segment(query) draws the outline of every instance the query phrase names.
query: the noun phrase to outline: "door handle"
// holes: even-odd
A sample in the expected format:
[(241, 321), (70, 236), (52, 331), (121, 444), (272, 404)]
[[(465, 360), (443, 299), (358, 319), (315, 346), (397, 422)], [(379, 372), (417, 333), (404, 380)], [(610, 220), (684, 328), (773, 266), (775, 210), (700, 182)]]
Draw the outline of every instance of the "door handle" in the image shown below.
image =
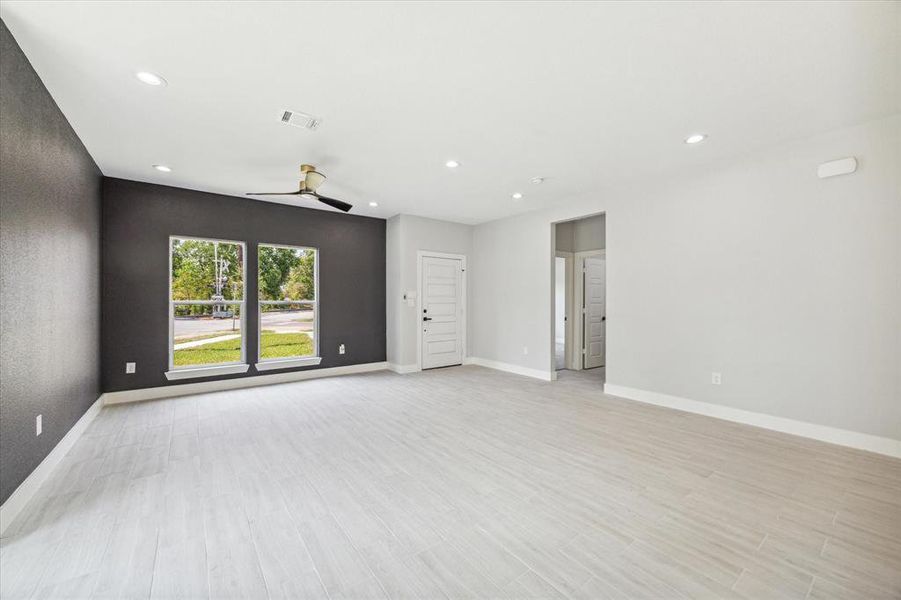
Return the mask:
[(426, 321), (430, 321), (433, 319), (430, 317), (423, 317), (423, 319), (421, 319), (425, 322)]

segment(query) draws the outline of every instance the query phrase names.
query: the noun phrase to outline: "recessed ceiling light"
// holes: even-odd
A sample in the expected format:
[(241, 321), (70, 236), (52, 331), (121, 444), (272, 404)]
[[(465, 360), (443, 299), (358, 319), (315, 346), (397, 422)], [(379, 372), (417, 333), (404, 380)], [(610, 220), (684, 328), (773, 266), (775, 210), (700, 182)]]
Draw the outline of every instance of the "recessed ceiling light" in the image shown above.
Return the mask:
[(704, 141), (708, 136), (705, 134), (696, 133), (689, 136), (683, 141), (687, 144), (696, 144)]
[(159, 171), (164, 172), (166, 173), (171, 172), (171, 168), (165, 165), (159, 164), (154, 164), (153, 168)]
[(523, 194), (519, 192), (517, 192), (512, 194), (512, 198), (515, 200), (518, 200), (522, 198), (523, 196)]
[(454, 160), (449, 160), (445, 163), (447, 168), (457, 168), (460, 164), (458, 161)]
[(144, 83), (148, 85), (155, 86), (164, 86), (167, 84), (166, 80), (162, 77), (156, 74), (149, 72), (142, 71), (137, 73), (136, 74), (137, 79)]
[(529, 181), (534, 184), (540, 184), (544, 182), (544, 177), (534, 177)]
[(373, 201), (374, 202), (369, 202), (369, 206), (372, 207), (378, 207), (378, 203)]

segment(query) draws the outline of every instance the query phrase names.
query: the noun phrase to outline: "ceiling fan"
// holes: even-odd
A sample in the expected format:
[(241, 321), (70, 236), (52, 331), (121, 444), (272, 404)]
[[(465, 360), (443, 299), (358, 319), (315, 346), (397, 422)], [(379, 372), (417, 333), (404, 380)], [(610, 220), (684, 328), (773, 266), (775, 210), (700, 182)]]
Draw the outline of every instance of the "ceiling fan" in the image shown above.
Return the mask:
[(351, 210), (352, 205), (342, 201), (322, 196), (317, 193), (318, 187), (326, 180), (326, 176), (316, 171), (313, 165), (304, 164), (299, 167), (303, 178), (299, 181), (299, 191), (274, 193), (270, 192), (254, 193), (248, 193), (245, 195), (293, 195), (313, 197), (327, 205), (342, 211), (347, 212)]

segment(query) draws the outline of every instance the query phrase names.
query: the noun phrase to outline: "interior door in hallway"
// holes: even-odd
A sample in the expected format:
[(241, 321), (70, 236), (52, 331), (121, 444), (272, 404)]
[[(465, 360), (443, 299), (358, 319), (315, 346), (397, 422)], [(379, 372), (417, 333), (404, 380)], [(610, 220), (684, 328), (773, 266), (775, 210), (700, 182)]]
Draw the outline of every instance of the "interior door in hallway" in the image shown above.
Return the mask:
[(461, 259), (427, 256), (423, 256), (421, 264), (422, 300), (421, 329), (422, 342), (421, 346), (422, 356), (421, 367), (425, 369), (463, 364), (463, 264)]
[(584, 297), (584, 328), (583, 341), (584, 347), (583, 362), (583, 368), (590, 368), (601, 367), (605, 365), (606, 327), (606, 285), (605, 276), (606, 266), (604, 257), (593, 256), (585, 258), (583, 271), (584, 279), (583, 291)]

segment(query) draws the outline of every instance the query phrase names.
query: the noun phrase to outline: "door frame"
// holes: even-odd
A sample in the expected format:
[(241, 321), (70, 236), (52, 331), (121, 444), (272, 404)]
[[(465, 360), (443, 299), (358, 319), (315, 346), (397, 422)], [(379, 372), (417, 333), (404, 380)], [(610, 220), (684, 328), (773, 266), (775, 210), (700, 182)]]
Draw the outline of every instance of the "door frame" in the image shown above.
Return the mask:
[[(606, 249), (595, 250), (583, 251), (574, 253), (575, 261), (574, 268), (578, 276), (574, 277), (574, 303), (576, 307), (575, 311), (578, 315), (579, 319), (579, 327), (574, 327), (574, 347), (576, 355), (574, 358), (574, 370), (584, 370), (584, 356), (585, 350), (583, 336), (585, 324), (584, 321), (585, 314), (584, 309), (584, 259), (591, 257), (599, 257), (604, 258), (606, 267)], [(606, 304), (607, 288), (605, 283), (605, 302)]]
[(461, 362), (465, 364), (465, 360), (467, 356), (467, 265), (467, 259), (466, 255), (423, 250), (417, 250), (417, 267), (416, 327), (417, 350), (416, 363), (417, 371), (422, 371), (422, 332), (421, 328), (422, 310), (422, 285), (423, 281), (422, 270), (423, 257), (428, 257), (461, 260), (462, 275), (461, 294), (462, 299), (461, 318), (461, 330), (462, 334), (461, 345)]
[[(564, 330), (565, 339), (564, 350), (565, 354), (564, 363), (564, 369), (573, 369), (572, 365), (574, 361), (575, 350), (573, 333), (573, 319), (575, 312), (574, 295), (574, 253), (569, 251), (555, 250), (555, 258), (563, 258), (565, 261), (565, 300), (566, 304), (564, 311), (566, 318)], [(554, 334), (554, 356), (556, 352), (556, 328)]]

